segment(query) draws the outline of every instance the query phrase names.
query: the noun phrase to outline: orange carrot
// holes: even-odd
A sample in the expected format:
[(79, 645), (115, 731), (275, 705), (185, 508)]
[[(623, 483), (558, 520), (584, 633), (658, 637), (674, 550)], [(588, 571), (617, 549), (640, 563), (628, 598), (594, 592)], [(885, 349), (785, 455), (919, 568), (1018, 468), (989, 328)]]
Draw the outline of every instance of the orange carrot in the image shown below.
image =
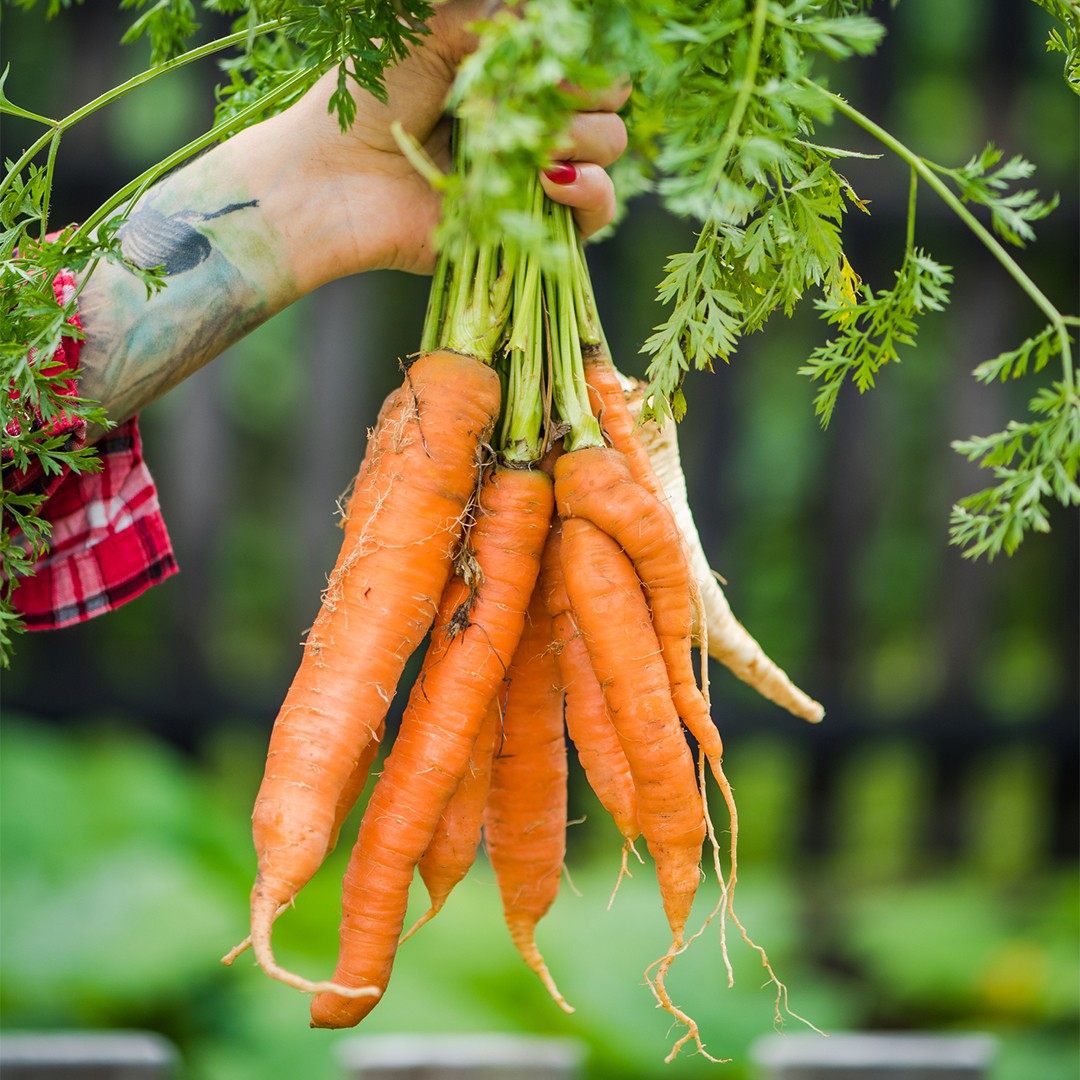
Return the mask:
[(632, 562), (614, 539), (587, 519), (571, 518), (563, 521), (562, 562), (569, 597), (634, 779), (641, 830), (655, 864), (660, 894), (673, 939), (651, 984), (661, 1006), (687, 1027), (687, 1035), (701, 1045), (696, 1023), (673, 1003), (663, 983), (668, 967), (686, 942), (685, 931), (700, 879), (700, 862), (706, 831), (703, 803), (696, 782), (694, 761), (673, 704), (670, 683), (648, 607)]
[(566, 588), (561, 562), (561, 527), (557, 520), (553, 525), (543, 557), (540, 582), (547, 610), (552, 619), (553, 639), (565, 696), (565, 723), (590, 787), (625, 839), (624, 858), (640, 834), (633, 783), (626, 757), (608, 713), (602, 690), (592, 668), (587, 649), (575, 622)]
[[(381, 722), (374, 736), (365, 748), (343, 790), (335, 812), (334, 824), (329, 838), (326, 854), (328, 855), (336, 846), (342, 825), (353, 808), (365, 786), (373, 763), (377, 756), (385, 731), (385, 723)], [(251, 946), (252, 942), (250, 934), (225, 954), (221, 959), (222, 964), (230, 965)], [(275, 920), (285, 912), (290, 905), (284, 902), (278, 908), (274, 916)]]
[(476, 739), (468, 769), (439, 819), (433, 836), (417, 867), (429, 893), (430, 907), (403, 937), (403, 942), (439, 912), (453, 888), (463, 879), (475, 860), (481, 840), (484, 807), (490, 786), (491, 770), (496, 741), (501, 733), (501, 714), (498, 700), (493, 700)]
[[(695, 609), (701, 610), (701, 599), (685, 538), (669, 505), (667, 495), (637, 429), (637, 420), (628, 407), (622, 384), (606, 350), (598, 346), (586, 352), (584, 368), (591, 402), (605, 434), (625, 460), (631, 476), (665, 512), (653, 509), (652, 513), (662, 515), (665, 530), (672, 547), (669, 559), (671, 566), (680, 570), (678, 583), (665, 590), (665, 598), (654, 618), (672, 681), (676, 702), (680, 715), (701, 742), (716, 773), (722, 748), (708, 715), (708, 706), (693, 674), (691, 651)], [(655, 580), (650, 590), (650, 600), (656, 608)]]
[(387, 985), (402, 929), (413, 872), (430, 842), (442, 814), (466, 772), (482, 722), (506, 672), (521, 634), (552, 512), (551, 478), (540, 471), (499, 467), (491, 469), (481, 491), (476, 519), (468, 539), (479, 575), (475, 586), (456, 576), (445, 591), (423, 668), (412, 690), (399, 731), (367, 807), (344, 879), (339, 958), (332, 983), (336, 991), (324, 990), (311, 1003), (313, 1027), (345, 1027), (357, 1024), (375, 1004), (375, 999), (343, 996), (341, 989), (369, 987), (380, 993)]
[[(327, 845), (327, 856), (336, 846), (341, 828), (364, 788), (385, 733), (385, 720), (380, 720), (378, 726), (370, 740), (364, 748), (343, 788), (335, 811), (334, 822)], [(375, 444), (374, 433), (386, 420), (396, 405), (401, 387), (396, 387), (388, 394), (379, 410), (374, 428), (369, 429), (365, 451), (360, 468), (350, 487), (344, 513), (340, 525), (345, 528), (348, 521), (347, 507), (357, 487), (361, 487), (372, 457), (372, 448)], [(251, 942), (250, 936), (223, 958), (223, 963), (231, 963)], [(277, 917), (289, 906), (286, 902), (278, 908)]]
[(646, 449), (638, 435), (636, 417), (632, 415), (628, 407), (622, 383), (607, 351), (600, 345), (583, 350), (584, 372), (591, 406), (605, 434), (614, 448), (624, 455), (633, 478), (656, 498), (666, 502), (665, 494)]
[[(628, 556), (649, 601), (652, 624), (670, 682), (672, 702), (678, 715), (697, 742), (724, 799), (729, 819), (728, 870), (726, 882), (721, 868), (717, 840), (711, 825), (707, 830), (723, 898), (714, 913), (720, 915), (723, 957), (727, 964), (725, 920), (732, 919), (745, 941), (759, 953), (762, 964), (777, 990), (777, 1015), (787, 990), (775, 975), (765, 951), (753, 942), (734, 911), (734, 893), (737, 877), (738, 815), (734, 797), (722, 765), (722, 741), (711, 718), (707, 702), (694, 677), (691, 655), (692, 612), (691, 599), (695, 594), (684, 544), (666, 504), (654, 498), (633, 478), (625, 458), (615, 450), (590, 448), (563, 455), (555, 465), (557, 506), (561, 515), (575, 514), (608, 532)], [(653, 966), (657, 973), (651, 982), (662, 1005), (671, 1005), (663, 983), (678, 949), (674, 947)], [(675, 1014), (687, 1024), (687, 1031), (675, 1044), (668, 1058), (669, 1062), (688, 1040), (701, 1047), (697, 1026), (676, 1009)], [(580, 626), (585, 627), (572, 591), (570, 597)], [(563, 521), (564, 534), (575, 519)], [(703, 788), (698, 804), (705, 809)]]
[(633, 478), (625, 456), (613, 449), (590, 446), (559, 457), (555, 467), (557, 509), (562, 518), (579, 517), (591, 521), (614, 538), (630, 557), (647, 594), (677, 713), (701, 747), (714, 773), (718, 773), (723, 745), (694, 674), (691, 651), (693, 585), (680, 534), (672, 516), (664, 504)]
[(484, 814), (485, 847), (497, 881), (511, 938), (525, 962), (537, 974), (557, 1004), (566, 1012), (573, 1011), (557, 987), (536, 944), (536, 926), (556, 898), (561, 881), (566, 847), (567, 807), (567, 768), (563, 716), (563, 697), (556, 657), (552, 648), (551, 621), (538, 588), (530, 603), (526, 626), (510, 667), (501, 738), (493, 758), (490, 790)]
[(293, 898), (320, 865), (328, 848), (343, 792), (386, 713), (405, 664), (428, 630), (452, 567), (451, 555), (476, 486), (478, 452), (499, 412), (499, 378), (491, 368), (471, 358), (445, 352), (422, 355), (409, 369), (397, 396), (375, 432), (362, 478), (351, 499), (343, 546), (304, 649), (303, 660), (275, 723), (252, 823), (259, 868), (251, 899), (251, 934), (257, 960), (270, 975), (307, 990), (313, 987), (280, 968), (273, 959), (270, 936), (274, 913)]

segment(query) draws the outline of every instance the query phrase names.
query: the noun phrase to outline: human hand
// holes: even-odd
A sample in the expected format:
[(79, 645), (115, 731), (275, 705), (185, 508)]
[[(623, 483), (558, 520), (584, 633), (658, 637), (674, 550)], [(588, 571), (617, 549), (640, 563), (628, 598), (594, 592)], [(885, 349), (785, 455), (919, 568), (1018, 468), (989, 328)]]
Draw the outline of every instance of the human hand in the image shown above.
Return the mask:
[[(327, 106), (338, 76), (332, 71), (279, 120), (290, 127), (290, 160), (305, 163), (307, 187), (339, 224), (337, 252), (320, 252), (334, 263), (322, 270), (326, 278), (380, 267), (430, 274), (435, 260), (431, 239), (439, 214), (439, 196), (403, 155), (391, 130), (397, 121), (441, 168), (449, 168), (449, 124), (444, 115), (445, 102), (460, 61), (476, 46), (468, 27), (491, 8), (490, 0), (451, 0), (438, 6), (429, 30), (406, 59), (386, 72), (387, 103), (356, 89), (357, 115), (350, 129), (343, 133)], [(626, 148), (626, 130), (617, 112), (630, 94), (629, 85), (622, 85), (585, 100), (571, 123), (567, 148), (540, 181), (551, 200), (572, 207), (579, 230), (587, 237), (609, 223), (615, 214), (615, 191), (606, 170)]]

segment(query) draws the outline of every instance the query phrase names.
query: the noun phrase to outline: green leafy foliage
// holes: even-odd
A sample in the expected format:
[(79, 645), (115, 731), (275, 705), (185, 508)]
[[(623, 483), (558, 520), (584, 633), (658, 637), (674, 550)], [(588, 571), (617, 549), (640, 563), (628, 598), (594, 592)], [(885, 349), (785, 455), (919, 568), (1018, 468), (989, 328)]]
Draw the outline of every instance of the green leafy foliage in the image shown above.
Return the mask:
[(121, 9), (135, 9), (140, 13), (122, 38), (123, 43), (128, 44), (139, 40), (145, 36), (149, 41), (151, 50), (150, 63), (156, 65), (172, 59), (184, 52), (190, 39), (199, 27), (196, 17), (196, 11), (192, 0), (156, 0), (147, 8), (148, 0), (121, 0)]
[[(668, 312), (642, 346), (649, 359), (647, 396), (652, 413), (682, 418), (686, 405), (682, 387), (687, 373), (729, 361), (744, 336), (761, 329), (775, 311), (790, 316), (807, 291), (819, 291), (816, 307), (835, 332), (800, 368), (820, 384), (814, 408), (825, 424), (832, 415), (841, 386), (850, 380), (861, 393), (875, 385), (878, 371), (915, 345), (921, 317), (946, 307), (953, 272), (915, 245), (915, 183), (912, 189), (907, 241), (892, 289), (861, 285), (844, 252), (842, 230), (848, 208), (867, 209), (835, 164), (848, 152), (818, 144), (813, 133), (838, 108), (912, 165), (914, 179), (931, 184), (982, 238), (982, 226), (963, 209), (966, 203), (988, 210), (993, 231), (1010, 245), (1022, 246), (1034, 239), (1034, 226), (1058, 205), (1025, 185), (1035, 168), (1019, 154), (1007, 158), (992, 144), (957, 168), (936, 165), (916, 155), (812, 80), (815, 58), (841, 59), (873, 52), (883, 32), (864, 4), (719, 0), (691, 10), (676, 2), (578, 5), (560, 0), (498, 15), (483, 28), (480, 50), (463, 68), (454, 103), (467, 124), (470, 172), (449, 179), (441, 244), (461, 244), (470, 231), (491, 240), (511, 234), (523, 245), (540, 243), (518, 208), (516, 193), (557, 144), (574, 104), (561, 89), (568, 82), (590, 88), (627, 71), (636, 86), (626, 113), (631, 143), (619, 176), (630, 191), (653, 187), (669, 211), (701, 224), (694, 249), (669, 257), (656, 295)], [(1054, 320), (1052, 331), (1061, 340), (1061, 316), (999, 247), (993, 253)], [(1065, 24), (1057, 39), (1074, 47), (1075, 5), (1042, 4)], [(1072, 353), (1060, 349), (1066, 387), (1071, 385)], [(1042, 523), (1038, 515), (1023, 514), (1020, 535)], [(964, 511), (989, 528), (974, 501)], [(1062, 441), (1041, 439), (1037, 444), (1053, 454)], [(994, 504), (1013, 505), (1014, 497), (1000, 490)], [(965, 543), (971, 532), (954, 528), (953, 541)], [(1060, 480), (1048, 490), (1067, 495), (1070, 485)], [(973, 538), (971, 555), (991, 551)], [(1054, 463), (1069, 476), (1068, 462)]]
[(1080, 95), (1080, 8), (1074, 0), (1035, 0), (1036, 3), (1059, 21), (1062, 26), (1050, 28), (1046, 46), (1048, 51), (1064, 54), (1064, 73), (1067, 84)]
[(859, 12), (829, 13), (819, 5), (757, 3), (750, 15), (743, 4), (730, 4), (710, 33), (681, 22), (672, 33), (681, 46), (679, 61), (668, 65), (649, 95), (655, 102), (654, 129), (665, 131), (659, 117), (674, 114), (665, 133), (657, 137), (656, 163), (664, 175), (657, 186), (672, 211), (703, 221), (692, 263), (674, 259), (660, 288), (660, 299), (673, 305), (670, 315), (643, 347), (650, 356), (648, 397), (654, 412), (679, 414), (681, 377), (689, 368), (708, 368), (716, 357), (727, 361), (741, 337), (761, 328), (775, 310), (790, 314), (807, 288), (818, 285), (836, 289), (843, 264), (840, 231), (849, 186), (833, 168), (831, 153), (810, 141), (815, 124), (828, 116), (828, 108), (802, 84), (815, 52), (839, 58), (872, 51), (882, 36), (880, 25)]
[(991, 209), (993, 229), (1004, 239), (1013, 245), (1020, 246), (1035, 238), (1031, 223), (1049, 215), (1059, 203), (1056, 196), (1048, 200), (1041, 200), (1033, 189), (1009, 190), (1014, 181), (1027, 179), (1035, 172), (1034, 166), (1017, 154), (1001, 165), (1002, 151), (989, 143), (980, 155), (974, 156), (963, 166), (957, 169), (938, 169), (952, 180), (965, 200), (977, 203)]
[(496, 244), (502, 241), (541, 253), (547, 237), (533, 215), (522, 212), (522, 197), (537, 169), (556, 158), (555, 145), (563, 137), (579, 100), (566, 88), (572, 83), (587, 91), (606, 84), (615, 73), (588, 61), (593, 43), (591, 20), (573, 0), (553, 0), (548, 3), (501, 9), (482, 25), (479, 48), (463, 62), (450, 102), (461, 122), (462, 157), (468, 166), (446, 178), (444, 217), (437, 236), (440, 246), (457, 251), (467, 243)]
[[(222, 0), (210, 6), (226, 12), (243, 11), (235, 26), (253, 30), (241, 56), (228, 63), (230, 82), (221, 94), (217, 117), (219, 125), (253, 101), (267, 95), (289, 77), (306, 68), (317, 74), (337, 64), (338, 84), (329, 106), (346, 130), (355, 117), (355, 104), (349, 91), (352, 84), (384, 101), (383, 73), (388, 65), (405, 56), (426, 30), (425, 23), (434, 10), (426, 0), (367, 0), (361, 4), (342, 0), (314, 4), (305, 0)], [(266, 24), (278, 24), (264, 34), (255, 35), (254, 27)], [(306, 86), (289, 98), (275, 103), (275, 109), (285, 108)]]
[[(970, 226), (1047, 315), (1059, 345), (1061, 388), (1034, 397), (1035, 419), (963, 451), (997, 469), (1016, 468), (1018, 476), (1002, 475), (997, 493), (962, 505), (953, 538), (979, 552), (1013, 548), (1026, 529), (1044, 527), (1042, 502), (1004, 489), (1031, 489), (1030, 467), (1039, 463), (1039, 490), (1071, 499), (1071, 460), (1044, 456), (1067, 451), (1075, 374), (1064, 319), (966, 207), (988, 211), (992, 230), (1010, 245), (1025, 245), (1058, 202), (1024, 186), (1034, 167), (1020, 155), (1006, 156), (992, 144), (955, 168), (927, 163), (826, 88), (817, 66), (873, 53), (884, 33), (865, 0), (709, 0), (692, 6), (678, 0), (514, 0), (479, 24), (479, 48), (462, 66), (450, 102), (461, 121), (469, 170), (445, 179), (444, 219), (436, 240), (445, 251), (469, 242), (511, 242), (544, 257), (544, 234), (519, 206), (526, 180), (557, 155), (572, 114), (586, 95), (629, 75), (635, 89), (625, 110), (631, 145), (615, 172), (624, 197), (651, 187), (668, 209), (698, 228), (694, 249), (670, 257), (657, 293), (668, 313), (646, 340), (649, 409), (657, 415), (683, 415), (685, 374), (728, 361), (746, 335), (762, 329), (774, 312), (790, 315), (808, 291), (835, 334), (802, 368), (821, 384), (814, 407), (826, 421), (846, 380), (863, 390), (916, 339), (919, 317), (946, 304), (949, 272), (914, 246), (913, 219), (893, 289), (857, 288), (841, 235), (847, 210), (866, 207), (835, 164), (848, 152), (819, 144), (814, 131), (839, 112), (897, 153)], [(5, 379), (46, 419), (60, 408), (47, 369), (26, 363), (27, 349), (45, 356), (71, 327), (43, 286), (62, 265), (88, 272), (98, 260), (119, 258), (114, 229), (153, 179), (216, 141), (294, 102), (321, 73), (336, 67), (339, 79), (330, 106), (344, 129), (354, 120), (353, 87), (384, 97), (383, 72), (421, 40), (434, 7), (424, 0), (203, 0), (201, 10), (233, 19), (233, 34), (199, 45), (200, 18), (195, 0), (119, 0), (133, 18), (124, 40), (149, 46), (147, 69), (59, 121), (37, 114), (0, 94), (0, 111), (40, 123), (46, 130), (8, 169), (0, 185)], [(116, 194), (76, 229), (49, 240), (49, 202), (60, 137), (86, 116), (177, 66), (214, 54), (224, 70), (213, 129)], [(1035, 0), (1055, 20), (1046, 48), (1064, 55), (1068, 84), (1080, 90), (1080, 12), (1073, 0)], [(25, 442), (17, 454), (54, 468), (64, 449)], [(1001, 465), (1002, 447), (1014, 445), (1019, 430), (1028, 449), (1012, 466)], [(1010, 366), (1043, 368), (1039, 344)], [(45, 17), (56, 16), (74, 0), (46, 0)], [(67, 399), (62, 407), (90, 417), (90, 404)], [(1002, 515), (1001, 506), (1038, 507), (1038, 511)], [(27, 10), (39, 0), (7, 0)], [(0, 597), (0, 619), (10, 613)]]
[[(1073, 379), (1062, 378), (1041, 389), (1029, 402), (1030, 420), (1009, 422), (1002, 431), (953, 442), (953, 448), (967, 459), (992, 472), (998, 483), (961, 499), (953, 509), (950, 530), (952, 541), (962, 547), (967, 558), (1013, 553), (1028, 532), (1047, 532), (1050, 528), (1050, 502), (1068, 507), (1080, 505), (1080, 486), (1077, 481), (1080, 464), (1080, 397)], [(973, 375), (981, 383), (1004, 382), (1040, 373), (1067, 348), (1070, 339), (1051, 324), (1016, 347), (980, 364)]]
[[(1080, 396), (1071, 380), (1057, 380), (1039, 390), (1029, 403), (1030, 421), (1011, 421), (1001, 432), (954, 442), (954, 450), (993, 473), (998, 484), (963, 498), (953, 509), (951, 528), (953, 541), (963, 547), (967, 556), (1012, 554), (1028, 532), (1047, 532), (1050, 528), (1048, 503), (1053, 500), (1064, 506), (1080, 506), (1080, 485), (1076, 482), (1080, 465)], [(1030, 367), (1039, 372), (1061, 349), (1061, 339), (1051, 326), (1015, 349), (981, 365), (975, 375), (983, 381), (1022, 377)]]
[[(997, 472), (998, 485), (960, 500), (953, 509), (952, 542), (964, 547), (969, 558), (1015, 551), (1028, 531), (1047, 531), (1050, 525), (1043, 499), (1052, 495), (1067, 507), (1074, 502), (1076, 465), (1070, 437), (1080, 403), (1067, 324), (1077, 320), (1062, 315), (965, 204), (972, 201), (990, 210), (993, 230), (1007, 242), (1020, 247), (1035, 235), (1030, 224), (1052, 212), (1058, 199), (1042, 200), (1033, 189), (1010, 190), (1012, 183), (1030, 177), (1034, 168), (1019, 155), (995, 169), (1003, 155), (991, 144), (960, 168), (946, 168), (922, 158), (840, 98), (830, 95), (835, 106), (909, 164), (912, 172), (904, 263), (893, 291), (867, 296), (856, 321), (845, 320), (844, 304), (819, 303), (826, 320), (843, 325), (845, 332), (816, 350), (801, 372), (824, 383), (814, 405), (824, 424), (831, 418), (840, 386), (850, 374), (861, 392), (874, 384), (874, 376), (883, 364), (899, 358), (895, 345), (914, 345), (917, 315), (944, 308), (951, 273), (914, 248), (916, 196), (920, 182), (927, 184), (983, 243), (1028, 296), (1048, 315), (1051, 324), (1044, 333), (976, 369), (976, 377), (986, 382), (1008, 371), (1016, 377), (1026, 372), (1034, 354), (1034, 371), (1041, 371), (1052, 353), (1060, 355), (1063, 378), (1058, 386), (1033, 398), (1031, 411), (1044, 417), (1031, 425), (1012, 421), (1003, 432), (969, 443), (957, 442), (953, 448)], [(1003, 447), (1015, 448), (1007, 460), (1020, 454), (1015, 470), (1003, 465)], [(1016, 449), (1018, 437), (1031, 445), (1022, 455)]]
[(707, 363), (712, 356), (727, 357), (735, 348), (740, 330), (740, 305), (737, 297), (727, 289), (723, 268), (714, 251), (706, 247), (700, 247), (692, 252), (673, 256), (665, 266), (666, 274), (658, 289), (660, 301), (674, 305), (671, 317), (646, 340), (644, 348), (654, 355), (651, 385), (654, 402), (661, 403), (660, 413), (666, 403), (675, 419), (681, 419), (686, 410), (681, 384), (689, 367), (688, 357), (703, 358)]
[(1004, 352), (978, 366), (973, 373), (976, 379), (985, 384), (1021, 377), (1029, 372), (1037, 373), (1043, 370), (1049, 361), (1061, 352), (1061, 339), (1052, 325), (1046, 327), (1038, 334), (1027, 339), (1015, 349)]
[[(306, 62), (303, 50), (283, 32), (256, 35), (245, 50), (237, 56), (224, 58), (219, 64), (226, 78), (218, 85), (215, 115), (215, 127), (224, 128), (230, 119), (274, 96), (295, 72), (304, 68)], [(281, 101), (280, 107), (284, 108), (303, 93), (309, 84), (304, 83), (291, 92), (287, 98)], [(312, 81), (318, 74), (318, 69), (311, 69)]]
[(864, 285), (862, 297), (850, 300), (841, 293), (837, 298), (819, 301), (817, 305), (829, 323), (838, 327), (838, 334), (813, 352), (801, 373), (822, 384), (815, 398), (815, 411), (825, 426), (831, 420), (841, 387), (850, 380), (861, 394), (874, 387), (877, 374), (886, 364), (900, 361), (901, 346), (914, 347), (920, 316), (929, 311), (941, 311), (948, 302), (948, 287), (952, 280), (950, 269), (936, 262), (920, 249), (909, 251), (897, 275), (893, 289), (875, 291)]

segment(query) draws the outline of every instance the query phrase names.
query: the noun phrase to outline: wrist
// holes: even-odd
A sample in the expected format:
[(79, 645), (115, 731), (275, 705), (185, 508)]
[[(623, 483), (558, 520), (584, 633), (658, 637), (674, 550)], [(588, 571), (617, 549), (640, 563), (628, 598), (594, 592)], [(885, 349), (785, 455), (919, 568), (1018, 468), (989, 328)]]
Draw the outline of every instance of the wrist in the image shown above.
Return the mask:
[(237, 157), (248, 174), (250, 186), (262, 194), (267, 223), (279, 232), (283, 255), (300, 295), (337, 278), (376, 269), (397, 269), (414, 272), (430, 272), (434, 259), (429, 243), (438, 215), (438, 198), (394, 145), (384, 124), (372, 124), (362, 111), (351, 129), (342, 133), (335, 115), (327, 110), (326, 86), (320, 86), (284, 113), (244, 133), (246, 140)]
[(358, 249), (342, 227), (342, 215), (329, 171), (322, 165), (317, 145), (304, 137), (303, 102), (288, 111), (238, 134), (227, 145), (231, 166), (236, 170), (238, 185), (258, 203), (258, 226), (265, 244), (260, 265), (246, 267), (246, 272), (262, 276), (278, 310), (333, 279), (367, 269), (368, 252)]

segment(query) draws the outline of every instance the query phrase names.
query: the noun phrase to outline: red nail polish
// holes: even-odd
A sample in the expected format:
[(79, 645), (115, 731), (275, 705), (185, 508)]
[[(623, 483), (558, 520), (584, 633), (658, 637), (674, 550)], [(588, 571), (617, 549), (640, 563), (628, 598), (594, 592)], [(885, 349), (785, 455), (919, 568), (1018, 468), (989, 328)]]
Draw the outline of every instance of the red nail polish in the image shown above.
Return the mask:
[(568, 185), (572, 183), (577, 179), (578, 171), (574, 165), (568, 162), (560, 162), (550, 168), (544, 170), (544, 175), (551, 181), (556, 184), (563, 185)]

